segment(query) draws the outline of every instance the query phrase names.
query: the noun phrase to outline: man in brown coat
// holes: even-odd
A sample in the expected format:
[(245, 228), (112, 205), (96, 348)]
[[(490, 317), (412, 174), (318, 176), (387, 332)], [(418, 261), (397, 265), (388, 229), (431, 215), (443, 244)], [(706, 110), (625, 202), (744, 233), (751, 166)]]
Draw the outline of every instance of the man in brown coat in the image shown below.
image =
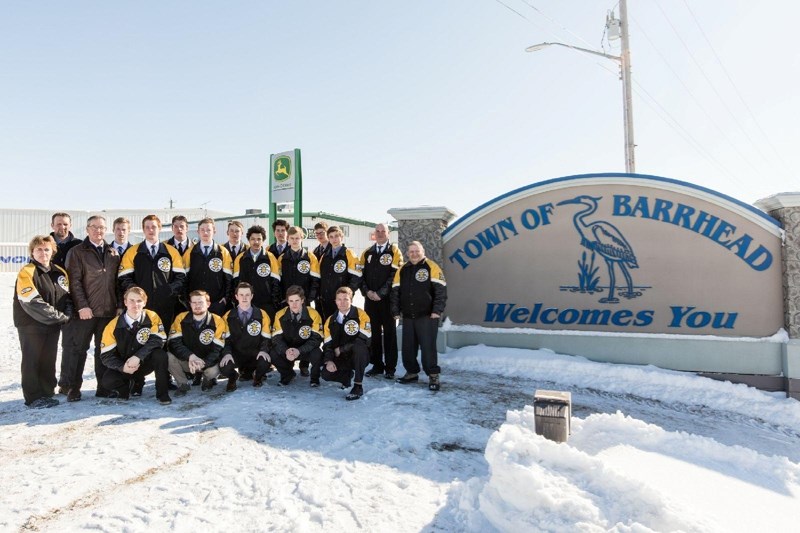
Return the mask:
[(65, 326), (65, 337), (69, 340), (62, 354), (62, 377), (67, 383), (67, 401), (80, 401), (81, 395), (82, 377), (90, 343), (94, 337), (94, 362), (95, 374), (98, 382), (96, 396), (106, 397), (109, 393), (99, 385), (106, 368), (101, 361), (100, 355), (102, 335), (106, 326), (117, 314), (118, 298), (116, 292), (117, 277), (120, 261), (120, 257), (116, 250), (105, 242), (106, 220), (101, 216), (91, 216), (87, 222), (87, 238), (68, 252), (66, 259), (66, 268), (70, 281), (70, 290), (78, 316)]

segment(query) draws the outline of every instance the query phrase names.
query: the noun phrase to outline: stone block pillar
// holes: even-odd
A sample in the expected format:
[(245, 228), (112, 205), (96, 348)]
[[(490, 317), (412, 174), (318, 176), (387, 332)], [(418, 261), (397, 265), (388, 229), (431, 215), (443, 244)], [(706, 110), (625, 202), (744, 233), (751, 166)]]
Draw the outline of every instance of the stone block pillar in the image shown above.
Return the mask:
[(785, 378), (787, 395), (800, 400), (800, 193), (780, 193), (758, 201), (755, 205), (780, 222), (785, 232), (782, 250), (782, 267), (784, 298), (784, 326), (790, 337), (790, 343), (784, 347), (783, 372)]
[(392, 208), (387, 212), (398, 221), (398, 244), (404, 254), (409, 242), (416, 240), (423, 244), (427, 257), (444, 268), (442, 233), (456, 216), (454, 212), (446, 207), (436, 206), (425, 206), (410, 208)]

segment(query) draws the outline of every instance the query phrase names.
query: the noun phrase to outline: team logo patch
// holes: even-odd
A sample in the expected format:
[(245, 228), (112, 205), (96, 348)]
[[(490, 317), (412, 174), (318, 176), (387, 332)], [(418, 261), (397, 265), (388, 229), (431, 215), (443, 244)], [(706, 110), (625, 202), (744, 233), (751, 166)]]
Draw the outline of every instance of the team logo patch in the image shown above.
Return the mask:
[(158, 328), (158, 332), (160, 333), (164, 333), (165, 329), (163, 323), (159, 323)]
[(359, 325), (356, 321), (351, 319), (344, 323), (343, 327), (346, 334), (352, 336), (356, 335), (359, 330)]
[(20, 291), (22, 295), (24, 295), (28, 293), (33, 291), (33, 288), (29, 287), (25, 287)]
[(256, 336), (260, 334), (262, 330), (262, 328), (261, 324), (257, 321), (251, 321), (247, 326), (247, 332), (252, 336)]
[(298, 333), (301, 339), (306, 340), (311, 337), (312, 329), (309, 325), (305, 325), (300, 328)]
[(345, 261), (341, 259), (336, 261), (333, 268), (334, 272), (339, 274), (344, 272), (346, 269), (347, 265)]
[(221, 271), (222, 269), (223, 264), (222, 259), (218, 258), (212, 258), (211, 260), (210, 258), (208, 265), (210, 270), (215, 273)]
[(262, 263), (257, 266), (256, 271), (257, 275), (261, 277), (267, 277), (271, 274), (271, 270), (270, 266), (266, 263)]
[(392, 255), (387, 253), (381, 255), (379, 260), (381, 265), (387, 266), (391, 264), (393, 259)]
[(205, 329), (200, 332), (199, 337), (199, 341), (204, 345), (210, 345), (214, 338), (214, 331), (210, 329)]
[(144, 345), (148, 340), (151, 333), (149, 328), (144, 327), (140, 328), (136, 334), (136, 340), (139, 344)]
[(57, 282), (60, 287), (66, 291), (69, 291), (69, 285), (66, 277), (62, 275), (63, 276), (59, 276)]
[(424, 282), (428, 280), (429, 278), (429, 272), (424, 269), (420, 269), (415, 275), (415, 279), (420, 282)]
[(157, 265), (158, 269), (163, 272), (169, 272), (171, 269), (171, 263), (170, 259), (166, 257), (163, 257), (158, 260)]
[(304, 274), (308, 274), (310, 272), (311, 266), (309, 261), (303, 260), (304, 261), (300, 261), (297, 265), (297, 269), (300, 273)]

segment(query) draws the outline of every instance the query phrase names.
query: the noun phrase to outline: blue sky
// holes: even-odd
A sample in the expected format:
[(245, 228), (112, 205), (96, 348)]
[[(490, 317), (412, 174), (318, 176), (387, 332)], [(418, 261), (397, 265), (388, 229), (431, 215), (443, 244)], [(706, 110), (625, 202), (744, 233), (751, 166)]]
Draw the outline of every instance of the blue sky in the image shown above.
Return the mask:
[[(599, 49), (610, 1), (502, 0), (518, 14), (495, 0), (415, 0), (397, 3), (358, 1), (231, 1), (55, 2), (5, 2), (0, 24), (0, 181), (37, 187), (38, 195), (5, 194), (0, 207), (87, 209), (165, 207), (171, 197), (178, 207), (198, 207), (234, 212), (267, 207), (268, 154), (295, 148), (302, 149), (306, 209), (385, 221), (387, 208), (442, 204), (462, 214), (498, 194), (536, 181), (580, 173), (624, 170), (621, 93), (615, 62), (556, 47), (526, 54), (526, 46), (548, 40)], [(637, 172), (695, 182), (748, 202), (780, 191), (797, 190), (800, 54), (790, 46), (800, 8), (785, 2), (657, 0), (630, 3)]]

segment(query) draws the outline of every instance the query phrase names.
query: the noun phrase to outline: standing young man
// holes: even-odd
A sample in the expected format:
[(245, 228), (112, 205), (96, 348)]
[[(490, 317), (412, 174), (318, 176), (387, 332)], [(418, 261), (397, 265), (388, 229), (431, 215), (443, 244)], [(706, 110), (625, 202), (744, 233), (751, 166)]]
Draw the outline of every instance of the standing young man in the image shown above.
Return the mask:
[(53, 231), (50, 234), (56, 243), (57, 249), (55, 254), (51, 260), (52, 263), (62, 268), (64, 268), (68, 251), (82, 242), (81, 240), (75, 237), (71, 231), (72, 223), (70, 214), (62, 212), (56, 212), (51, 217), (51, 227)]
[(221, 316), (227, 311), (232, 292), (232, 262), (231, 257), (227, 249), (215, 243), (214, 236), (216, 231), (214, 219), (204, 218), (198, 224), (199, 242), (191, 247), (183, 256), (187, 277), (187, 294), (196, 290), (204, 290), (209, 294), (211, 301), (210, 312)]
[(276, 219), (272, 225), (273, 233), (276, 241), (269, 246), (268, 250), (277, 258), (287, 250), (288, 246), (287, 240), (289, 224), (286, 220), (280, 219)]
[(241, 282), (247, 282), (253, 287), (254, 293), (253, 305), (265, 311), (272, 322), (280, 304), (281, 299), (280, 274), (280, 267), (277, 260), (273, 254), (263, 248), (266, 238), (266, 231), (263, 227), (256, 225), (248, 229), (247, 236), (250, 246), (247, 252), (238, 256), (234, 263), (233, 274), (234, 286)]
[(320, 289), (321, 309), (320, 313), (324, 320), (336, 311), (337, 307), (335, 301), (337, 289), (344, 286), (349, 287), (353, 293), (359, 288), (361, 281), (360, 265), (356, 256), (343, 243), (343, 233), (338, 226), (332, 226), (327, 230), (330, 243), (330, 249), (322, 258), (320, 262)]
[(382, 223), (375, 226), (375, 245), (368, 248), (363, 252), (360, 259), (362, 278), (361, 291), (365, 298), (364, 309), (370, 318), (372, 328), (371, 349), (371, 359), (372, 367), (366, 372), (366, 376), (375, 377), (382, 375), (387, 379), (394, 379), (398, 357), (396, 329), (396, 321), (391, 311), (390, 300), (391, 286), (396, 272), (402, 265), (402, 254), (397, 246), (389, 242), (389, 231), (387, 225)]
[(183, 294), (186, 281), (186, 276), (183, 261), (177, 249), (159, 241), (159, 233), (161, 229), (161, 222), (156, 215), (149, 215), (143, 218), (142, 226), (145, 239), (142, 243), (130, 247), (122, 257), (118, 276), (121, 293), (133, 286), (138, 286), (145, 290), (148, 297), (147, 308), (156, 312), (164, 324), (171, 324), (175, 314), (175, 309), (179, 296)]
[(233, 261), (238, 255), (246, 250), (247, 244), (242, 239), (245, 233), (244, 227), (242, 223), (236, 220), (228, 222), (227, 233), (228, 241), (223, 246), (227, 249), (231, 256)]
[(117, 252), (120, 257), (126, 252), (128, 248), (132, 246), (129, 241), (130, 231), (130, 222), (127, 218), (119, 217), (113, 221), (113, 229), (114, 239), (111, 245)]
[(189, 304), (192, 311), (182, 313), (176, 317), (169, 332), (168, 343), (169, 372), (178, 384), (176, 396), (183, 396), (191, 389), (186, 374), (202, 373), (202, 390), (207, 391), (216, 384), (216, 378), (219, 374), (219, 364), (227, 332), (226, 323), (222, 318), (208, 311), (210, 302), (209, 295), (204, 291), (199, 290), (189, 293)]
[(417, 382), (420, 366), (417, 360), (417, 351), (421, 350), (422, 368), (429, 378), (429, 390), (434, 391), (440, 390), (440, 370), (436, 345), (439, 321), (444, 311), (447, 297), (445, 276), (439, 266), (425, 257), (425, 251), (420, 241), (412, 241), (407, 248), (408, 263), (404, 264), (396, 273), (393, 282), (391, 297), (392, 314), (398, 319), (402, 316), (403, 320), (402, 339), (402, 361), (407, 373), (396, 382), (406, 384)]
[(188, 236), (188, 219), (182, 215), (176, 215), (171, 220), (171, 227), (173, 236), (166, 240), (165, 243), (170, 245), (177, 249), (182, 257), (192, 244)]
[[(348, 287), (342, 287), (337, 290), (335, 300), (338, 311), (325, 320), (323, 349), (324, 365), (320, 375), (327, 381), (337, 381), (345, 388), (349, 387), (353, 378), (353, 387), (346, 397), (348, 401), (360, 399), (363, 394), (363, 381), (364, 371), (369, 361), (369, 348), (371, 329), (368, 315), (362, 310), (352, 305), (353, 291)], [(312, 365), (317, 366), (313, 360)]]

